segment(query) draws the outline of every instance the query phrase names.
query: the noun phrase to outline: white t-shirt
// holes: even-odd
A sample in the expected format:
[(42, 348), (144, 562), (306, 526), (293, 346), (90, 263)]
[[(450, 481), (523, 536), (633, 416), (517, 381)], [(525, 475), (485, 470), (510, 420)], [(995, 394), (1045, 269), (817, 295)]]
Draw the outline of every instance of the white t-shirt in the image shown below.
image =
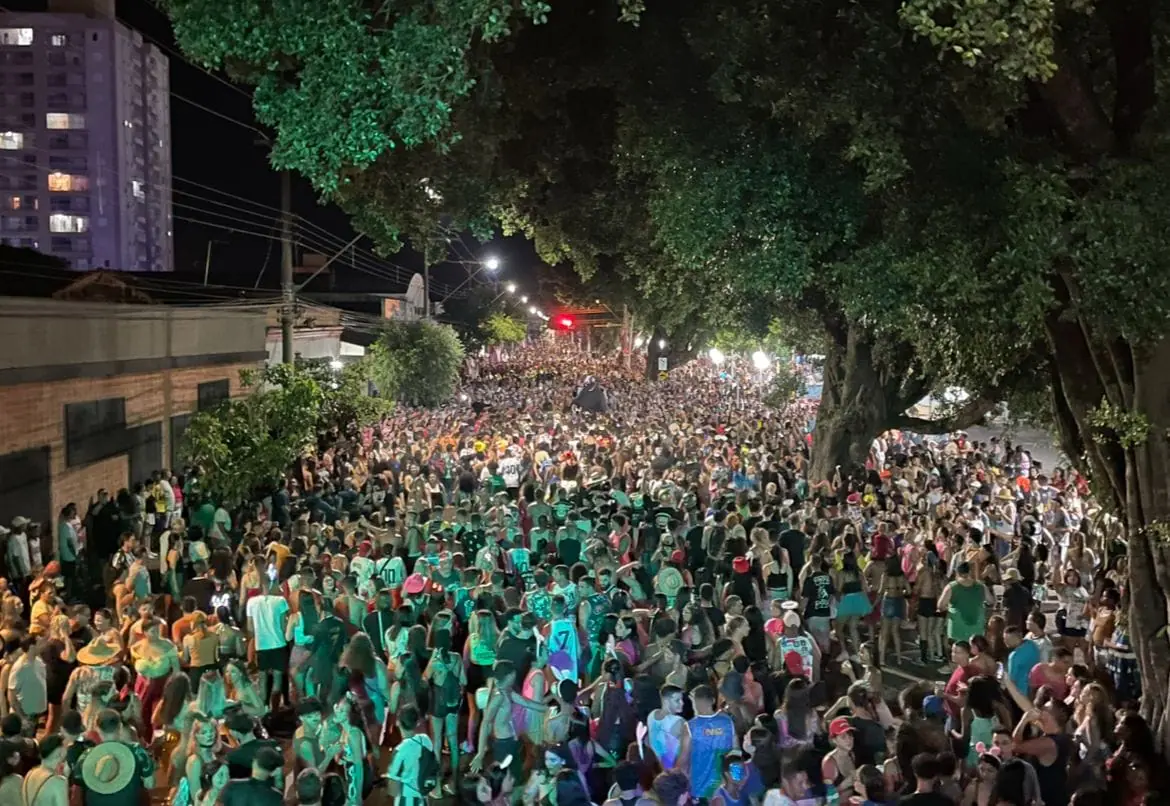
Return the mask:
[(47, 712), (46, 666), (40, 658), (31, 658), (27, 653), (14, 663), (9, 676), (8, 689), (12, 691), (21, 708), (26, 715), (38, 715)]
[(247, 617), (253, 622), (257, 651), (277, 649), (284, 647), (287, 643), (282, 626), (282, 616), (289, 612), (289, 604), (282, 596), (272, 595), (259, 595), (248, 600), (247, 607)]
[(508, 488), (518, 487), (520, 482), (521, 462), (517, 459), (513, 457), (507, 457), (500, 462), (499, 467), (499, 472)]
[(433, 744), (430, 738), (424, 734), (415, 734), (399, 743), (394, 752), (387, 774), (390, 779), (400, 784), (400, 794), (394, 798), (396, 806), (416, 806), (424, 802), (426, 793), (418, 791), (418, 777), (421, 755), (424, 748), (433, 751)]

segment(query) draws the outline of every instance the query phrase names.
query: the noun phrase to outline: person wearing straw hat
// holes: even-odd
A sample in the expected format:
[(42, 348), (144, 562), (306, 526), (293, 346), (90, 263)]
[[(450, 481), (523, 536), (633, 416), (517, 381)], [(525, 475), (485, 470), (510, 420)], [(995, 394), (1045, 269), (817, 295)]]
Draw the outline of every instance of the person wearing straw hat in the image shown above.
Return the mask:
[(98, 637), (76, 652), (79, 665), (71, 674), (62, 698), (62, 708), (71, 708), (76, 695), (78, 701), (76, 706), (78, 711), (83, 710), (82, 695), (88, 695), (93, 686), (102, 681), (113, 682), (116, 672), (120, 655), (120, 648), (112, 645), (102, 637)]
[(144, 792), (154, 787), (154, 763), (144, 747), (124, 741), (125, 730), (121, 716), (115, 710), (105, 709), (98, 715), (97, 726), (99, 743), (82, 754), (78, 762), (85, 806), (137, 806)]

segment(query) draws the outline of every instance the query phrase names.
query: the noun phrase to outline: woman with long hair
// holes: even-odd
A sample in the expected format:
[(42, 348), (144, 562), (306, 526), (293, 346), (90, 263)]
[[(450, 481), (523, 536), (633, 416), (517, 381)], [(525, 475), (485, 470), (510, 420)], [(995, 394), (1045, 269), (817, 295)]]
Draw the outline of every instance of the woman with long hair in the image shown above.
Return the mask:
[(901, 659), (902, 650), (901, 625), (907, 614), (907, 597), (910, 592), (910, 587), (904, 573), (900, 559), (896, 555), (888, 558), (885, 562), (885, 569), (879, 584), (881, 615), (879, 646), (879, 665), (884, 667), (886, 663), (887, 649), (892, 637), (895, 659)]
[(445, 629), (434, 633), (434, 651), (423, 675), (423, 680), (431, 684), (431, 710), (430, 719), (432, 740), (437, 753), (441, 756), (444, 736), (449, 746), (452, 774), (457, 780), (459, 775), (459, 752), (458, 727), (459, 711), (467, 681), (467, 677), (462, 659), (451, 647), (451, 633)]
[(375, 748), (379, 745), (380, 731), (385, 720), (390, 694), (389, 674), (385, 663), (376, 656), (370, 636), (363, 632), (358, 632), (352, 637), (341, 658), (340, 666), (349, 672), (348, 688), (354, 695), (363, 711), (363, 721), (368, 732), (369, 747)]
[(216, 757), (217, 731), (215, 721), (205, 717), (198, 717), (191, 730), (191, 737), (184, 760), (182, 772), (171, 791), (170, 806), (194, 806), (197, 796), (204, 791), (204, 773), (207, 767), (214, 762)]
[(219, 637), (209, 629), (206, 615), (200, 611), (195, 611), (191, 617), (191, 631), (182, 639), (181, 656), (187, 669), (194, 689), (197, 690), (204, 671), (219, 667)]
[(496, 661), (496, 647), (498, 643), (499, 635), (494, 615), (488, 610), (479, 610), (474, 613), (469, 621), (469, 633), (464, 645), (465, 678), (469, 709), (467, 740), (465, 746), (471, 748), (468, 752), (474, 752), (477, 733), (478, 717), (481, 709), (479, 691), (485, 687)]
[(809, 684), (805, 679), (797, 677), (791, 680), (785, 689), (781, 705), (774, 715), (777, 726), (779, 746), (783, 749), (812, 747), (817, 729), (817, 716), (811, 705)]
[[(361, 806), (366, 795), (373, 785), (372, 767), (367, 756), (367, 744), (366, 731), (360, 707), (351, 690), (338, 699), (332, 710), (331, 727), (337, 732), (336, 746), (338, 759), (346, 779), (346, 806)], [(326, 757), (334, 755), (327, 750)]]
[(268, 708), (257, 690), (254, 682), (247, 672), (241, 661), (234, 660), (224, 665), (223, 678), (225, 685), (225, 694), (228, 701), (238, 703), (245, 713), (255, 718), (259, 718), (268, 713)]
[(289, 669), (293, 692), (302, 697), (310, 696), (308, 676), (309, 666), (308, 662), (312, 653), (313, 631), (319, 620), (315, 594), (310, 590), (301, 589), (297, 593), (297, 610), (289, 616), (286, 628), (286, 638), (292, 645), (289, 660)]
[(163, 781), (169, 780), (171, 763), (184, 738), (191, 721), (191, 715), (188, 707), (192, 699), (191, 682), (187, 675), (179, 674), (171, 677), (167, 682), (152, 718), (157, 729), (162, 731), (162, 739), (158, 754), (160, 775)]
[[(847, 633), (851, 640), (854, 648), (861, 646), (860, 627), (861, 621), (871, 610), (866, 578), (859, 567), (857, 555), (851, 550), (846, 550), (841, 557), (841, 568), (836, 574), (834, 585), (841, 595), (837, 610), (838, 634), (843, 636)], [(846, 539), (855, 537), (849, 533)]]
[(63, 697), (68, 687), (69, 680), (76, 665), (75, 654), (72, 643), (69, 639), (67, 627), (63, 629), (55, 619), (49, 631), (50, 639), (45, 644), (40, 656), (45, 668), (45, 678), (48, 709), (46, 728), (46, 735), (57, 731), (63, 711)]

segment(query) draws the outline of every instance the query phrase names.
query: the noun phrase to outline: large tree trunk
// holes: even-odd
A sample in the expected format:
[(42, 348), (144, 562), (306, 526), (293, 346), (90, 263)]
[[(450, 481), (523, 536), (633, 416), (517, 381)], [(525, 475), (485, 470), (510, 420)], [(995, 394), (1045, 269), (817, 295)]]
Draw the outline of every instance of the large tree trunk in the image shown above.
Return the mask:
[[(1130, 637), (1138, 657), (1142, 681), (1142, 713), (1158, 737), (1163, 753), (1170, 755), (1170, 640), (1166, 629), (1170, 621), (1170, 396), (1166, 392), (1165, 379), (1170, 376), (1170, 337), (1139, 348), (1123, 340), (1096, 334), (1092, 323), (1055, 312), (1048, 321), (1047, 328), (1059, 385), (1056, 389), (1058, 424), (1071, 440), (1083, 445), (1093, 472), (1094, 496), (1123, 519), (1128, 547)], [(1076, 298), (1074, 285), (1065, 277), (1058, 290), (1066, 304)]]
[(874, 439), (886, 428), (890, 414), (887, 390), (883, 388), (875, 366), (871, 339), (857, 327), (849, 327), (830, 338), (825, 360), (821, 401), (816, 420), (809, 478), (815, 481), (831, 479), (839, 466), (846, 474), (865, 462)]
[(936, 420), (925, 420), (907, 415), (906, 411), (937, 386), (937, 378), (916, 372), (914, 351), (907, 345), (885, 341), (878, 345), (872, 333), (865, 326), (831, 318), (826, 323), (828, 345), (826, 355), (821, 402), (816, 421), (809, 476), (810, 481), (831, 480), (839, 465), (844, 476), (866, 463), (875, 437), (892, 428), (910, 429), (918, 433), (942, 433), (968, 427), (982, 420), (1001, 399), (998, 387), (1014, 377), (1015, 370), (1000, 383), (974, 394), (946, 417)]

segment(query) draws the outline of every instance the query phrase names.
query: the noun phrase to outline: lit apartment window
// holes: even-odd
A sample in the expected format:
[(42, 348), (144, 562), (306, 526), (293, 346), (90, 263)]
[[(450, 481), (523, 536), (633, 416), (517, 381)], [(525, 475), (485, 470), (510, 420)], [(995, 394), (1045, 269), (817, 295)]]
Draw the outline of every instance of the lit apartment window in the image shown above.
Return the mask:
[(31, 28), (0, 28), (0, 45), (5, 46), (32, 46), (34, 39), (34, 30)]
[(140, 200), (144, 200), (145, 196), (144, 183), (140, 180), (132, 180), (132, 190), (134, 197)]
[(88, 177), (84, 175), (67, 174), (57, 172), (48, 174), (48, 190), (56, 192), (84, 191), (88, 190)]
[(64, 214), (51, 214), (49, 230), (55, 233), (82, 233), (88, 231), (89, 220), (87, 216), (83, 216)]
[(76, 129), (82, 129), (86, 128), (86, 121), (84, 113), (46, 113), (46, 128), (53, 130)]
[(18, 195), (11, 196), (6, 199), (6, 208), (13, 210), (20, 210), (22, 206), (22, 197)]
[(67, 43), (67, 36), (64, 34), (53, 34), (50, 39), (52, 47), (64, 47)]
[(8, 131), (4, 132), (0, 132), (0, 149), (7, 150), (21, 150), (24, 146), (24, 136), (22, 133)]

